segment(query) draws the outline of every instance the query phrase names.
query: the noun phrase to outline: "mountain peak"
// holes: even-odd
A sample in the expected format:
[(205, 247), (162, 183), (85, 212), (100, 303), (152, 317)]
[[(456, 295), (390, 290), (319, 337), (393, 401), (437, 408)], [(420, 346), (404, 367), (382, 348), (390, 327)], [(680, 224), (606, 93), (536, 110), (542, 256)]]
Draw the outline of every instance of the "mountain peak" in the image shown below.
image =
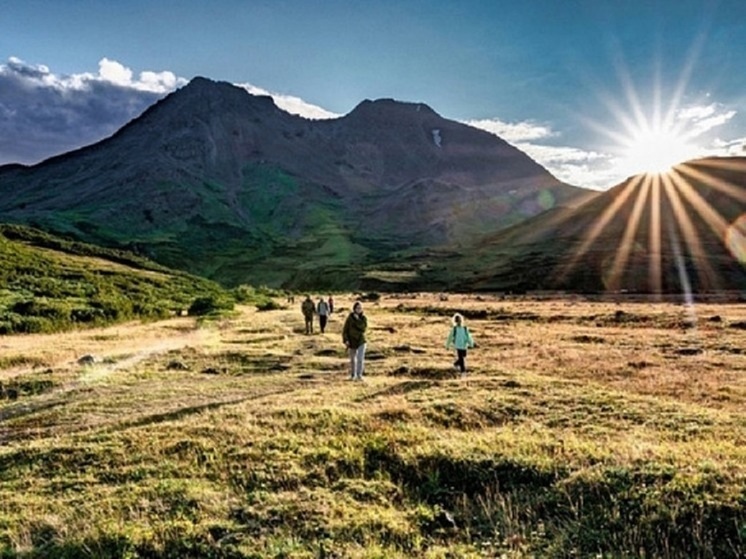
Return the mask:
[(422, 103), (408, 102), (399, 101), (391, 98), (384, 98), (375, 100), (366, 99), (359, 104), (346, 116), (356, 118), (361, 118), (365, 119), (370, 118), (416, 118), (433, 117), (442, 118), (433, 109), (426, 104)]
[(267, 95), (255, 95), (248, 92), (245, 88), (223, 81), (216, 81), (200, 76), (196, 76), (187, 84), (178, 90), (171, 94), (171, 96), (182, 97), (190, 99), (198, 98), (205, 101), (233, 104), (242, 104), (249, 103), (266, 109), (273, 108), (277, 108), (271, 96)]

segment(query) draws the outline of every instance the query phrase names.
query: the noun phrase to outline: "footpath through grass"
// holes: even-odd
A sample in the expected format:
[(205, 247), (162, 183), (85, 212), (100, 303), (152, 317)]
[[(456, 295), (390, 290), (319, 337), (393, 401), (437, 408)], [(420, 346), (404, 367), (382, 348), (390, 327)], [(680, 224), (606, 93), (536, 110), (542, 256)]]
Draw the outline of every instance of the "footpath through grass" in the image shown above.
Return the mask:
[[(743, 306), (699, 306), (695, 311), (674, 305), (611, 305), (570, 302), (516, 302), (422, 296), (390, 299), (365, 306), (371, 325), (366, 382), (349, 382), (340, 337), (343, 314), (334, 315), (326, 334), (304, 335), (299, 308), (259, 312), (244, 307), (236, 318), (195, 326), (190, 319), (147, 325), (186, 338), (137, 349), (125, 328), (67, 334), (63, 345), (77, 347), (76, 356), (96, 347), (94, 363), (80, 364), (67, 353), (41, 352), (24, 337), (6, 337), (0, 352), (0, 504), (0, 557), (214, 557), (218, 558), (597, 557), (732, 558), (746, 556), (746, 363)], [(479, 347), (469, 353), (470, 376), (458, 379), (443, 345), (452, 311), (464, 311)], [(338, 308), (349, 307), (350, 300), (339, 298)]]

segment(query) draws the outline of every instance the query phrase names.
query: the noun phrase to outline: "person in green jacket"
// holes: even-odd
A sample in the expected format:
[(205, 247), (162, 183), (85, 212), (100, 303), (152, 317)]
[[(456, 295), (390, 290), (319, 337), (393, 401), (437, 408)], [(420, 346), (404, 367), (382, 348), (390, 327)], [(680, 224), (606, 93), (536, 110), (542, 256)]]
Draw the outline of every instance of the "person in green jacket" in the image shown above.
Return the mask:
[(456, 313), (453, 317), (453, 326), (450, 331), (446, 343), (446, 349), (450, 349), (451, 347), (455, 347), (457, 356), (453, 366), (459, 369), (462, 375), (466, 373), (466, 366), (465, 361), (467, 353), (467, 349), (475, 346), (473, 339), (468, 329), (464, 324), (462, 315)]
[(363, 380), (365, 361), (367, 318), (363, 312), (362, 304), (358, 301), (354, 303), (352, 311), (347, 318), (344, 324), (342, 334), (343, 338), (343, 342), (349, 353), (350, 359), (350, 380)]

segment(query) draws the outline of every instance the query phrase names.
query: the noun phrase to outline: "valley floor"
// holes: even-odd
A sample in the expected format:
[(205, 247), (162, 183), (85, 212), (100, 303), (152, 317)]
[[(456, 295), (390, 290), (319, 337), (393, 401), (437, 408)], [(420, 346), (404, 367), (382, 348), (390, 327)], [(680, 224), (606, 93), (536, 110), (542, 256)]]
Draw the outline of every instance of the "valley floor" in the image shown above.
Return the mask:
[[(305, 335), (299, 305), (263, 313), (244, 306), (233, 317), (200, 324), (190, 317), (50, 335), (0, 337), (0, 557), (739, 557), (746, 553), (746, 308), (743, 304), (601, 303), (574, 299), (542, 301), (469, 296), (395, 295), (364, 304), (370, 325), (365, 382), (350, 383), (340, 329), (353, 299), (340, 296), (326, 334)], [(462, 312), (478, 345), (467, 356), (468, 376), (457, 375), (444, 344), (453, 312)]]

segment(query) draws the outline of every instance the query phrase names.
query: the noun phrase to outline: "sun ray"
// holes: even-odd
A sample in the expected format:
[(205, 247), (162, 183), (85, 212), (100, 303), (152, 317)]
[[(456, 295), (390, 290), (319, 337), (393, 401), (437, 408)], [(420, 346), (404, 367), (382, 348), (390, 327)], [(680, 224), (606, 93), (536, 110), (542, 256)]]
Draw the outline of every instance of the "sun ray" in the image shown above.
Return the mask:
[[(746, 203), (746, 189), (740, 188), (732, 183), (723, 179), (699, 170), (689, 164), (677, 166), (673, 171), (705, 183), (721, 192), (730, 196), (739, 202)], [(743, 167), (739, 166), (733, 170), (739, 170), (746, 171)]]
[(617, 292), (620, 288), (620, 281), (623, 277), (626, 265), (631, 251), (634, 245), (634, 238), (637, 233), (640, 220), (644, 206), (647, 200), (652, 178), (650, 175), (645, 175), (642, 187), (638, 189), (637, 195), (630, 218), (626, 225), (624, 233), (617, 249), (611, 269), (607, 289)]
[[(678, 81), (671, 96), (671, 100), (668, 107), (666, 121), (672, 123), (674, 120), (683, 99), (692, 74), (694, 70), (696, 63), (705, 44), (707, 36), (703, 31), (692, 42), (685, 60), (685, 63)], [(677, 127), (677, 132), (681, 132), (682, 124)]]
[(648, 277), (648, 285), (652, 293), (659, 296), (662, 292), (661, 231), (661, 177), (657, 175), (653, 177), (653, 182), (651, 192), (651, 217), (649, 225), (649, 240)]
[[(704, 248), (691, 218), (686, 210), (682, 201), (682, 193), (692, 189), (680, 176), (671, 173), (662, 176), (663, 184), (668, 198), (674, 211), (675, 221), (673, 225), (677, 225), (682, 232), (687, 249), (695, 264), (698, 278), (703, 286), (709, 289), (716, 289), (719, 285), (718, 277), (709, 261), (708, 254)], [(690, 205), (694, 206), (690, 201)]]
[(703, 159), (696, 162), (698, 166), (727, 170), (737, 171), (746, 173), (746, 157), (729, 157), (727, 158), (720, 157), (716, 158)]
[(584, 236), (584, 240), (580, 246), (574, 253), (569, 262), (559, 271), (559, 278), (565, 278), (575, 267), (604, 229), (634, 191), (642, 180), (642, 176), (637, 176), (628, 182), (624, 189), (604, 211), (596, 220), (588, 233)]
[(746, 267), (746, 213), (744, 213), (732, 223), (727, 232), (724, 241), (726, 247), (737, 261)]
[(719, 239), (723, 239), (730, 224), (678, 173), (671, 172), (671, 177), (678, 187), (681, 193), (686, 197), (690, 204), (700, 215)]
[(671, 245), (682, 293), (686, 304), (686, 309), (690, 324), (696, 325), (696, 311), (694, 305), (694, 300), (691, 285), (682, 254), (680, 244), (675, 226), (672, 222), (668, 222), (668, 226)]

